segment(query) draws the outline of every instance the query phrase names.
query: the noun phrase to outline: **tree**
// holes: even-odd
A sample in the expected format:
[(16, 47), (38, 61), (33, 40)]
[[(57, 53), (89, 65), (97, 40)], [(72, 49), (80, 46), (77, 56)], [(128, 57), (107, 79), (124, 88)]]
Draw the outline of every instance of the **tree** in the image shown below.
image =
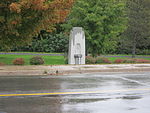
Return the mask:
[(116, 44), (116, 42), (117, 41), (113, 40), (120, 36), (121, 33), (124, 32), (124, 31), (126, 27), (126, 21), (127, 19), (125, 15), (126, 14), (125, 9), (125, 3), (123, 0), (119, 0), (122, 2), (120, 2), (117, 0), (77, 0), (67, 20), (66, 24), (62, 25), (65, 26), (63, 27), (70, 30), (71, 28), (75, 26), (79, 27), (83, 27), (85, 31), (86, 35), (86, 43), (88, 50), (93, 56), (97, 56), (97, 55), (102, 53), (108, 50), (115, 48)]
[(69, 44), (68, 38), (69, 37), (67, 37), (62, 33), (57, 33), (55, 32), (57, 31), (53, 32), (50, 33), (43, 30), (39, 33), (39, 35), (38, 36), (33, 38), (31, 44), (25, 45), (27, 46), (19, 47), (21, 46), (14, 48), (12, 48), (11, 51), (26, 51), (30, 52), (28, 51), (33, 52), (58, 52), (56, 53), (66, 52), (68, 48), (68, 42)]
[(125, 33), (125, 38), (129, 38), (127, 39), (132, 43), (130, 43), (132, 46), (132, 57), (135, 57), (137, 49), (137, 47), (140, 48), (142, 47), (144, 50), (144, 47), (149, 46), (150, 42), (149, 43), (150, 39), (150, 6), (149, 8), (150, 4), (150, 1), (148, 0), (128, 0), (127, 2), (128, 10), (129, 8), (128, 13), (129, 21), (127, 31)]
[(50, 32), (54, 29), (54, 25), (57, 23), (65, 21), (65, 19), (69, 12), (73, 4), (73, 0), (1, 0), (0, 3), (0, 46), (3, 48), (8, 48), (8, 49), (13, 46), (22, 45), (27, 43), (31, 40), (33, 36), (37, 35), (42, 29), (46, 30)]

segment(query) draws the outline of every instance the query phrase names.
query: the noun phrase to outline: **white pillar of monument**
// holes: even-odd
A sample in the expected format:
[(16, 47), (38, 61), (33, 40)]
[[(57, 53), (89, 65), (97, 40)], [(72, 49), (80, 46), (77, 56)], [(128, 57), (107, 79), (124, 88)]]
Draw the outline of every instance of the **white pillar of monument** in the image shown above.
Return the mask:
[(70, 33), (69, 45), (68, 60), (68, 64), (85, 64), (85, 34), (82, 27), (73, 27), (73, 28)]

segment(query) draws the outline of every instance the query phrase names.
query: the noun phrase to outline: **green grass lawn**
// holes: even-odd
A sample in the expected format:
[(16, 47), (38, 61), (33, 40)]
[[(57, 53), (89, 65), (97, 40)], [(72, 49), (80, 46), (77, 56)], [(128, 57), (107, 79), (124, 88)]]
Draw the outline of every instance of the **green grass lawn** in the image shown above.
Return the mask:
[[(29, 62), (30, 58), (31, 58), (36, 55), (0, 55), (0, 62), (3, 63), (8, 64), (6, 65), (11, 65), (13, 60), (17, 58), (24, 58), (25, 61), (25, 65), (29, 65)], [(58, 65), (65, 64), (64, 61), (64, 56), (41, 56), (44, 60), (45, 61), (45, 65)]]
[[(30, 65), (29, 62), (30, 58), (34, 57), (32, 56), (37, 56), (35, 55), (23, 55), (9, 54), (10, 55), (6, 54), (0, 54), (0, 63), (3, 63), (7, 65), (12, 65), (12, 61), (17, 58), (23, 58), (25, 61), (25, 65)], [(52, 56), (44, 55), (42, 56), (40, 55), (44, 60), (45, 61), (45, 65), (61, 65), (65, 64), (64, 57), (65, 56)], [(115, 61), (117, 59), (130, 59), (126, 57), (118, 57), (121, 56), (132, 56), (130, 55), (108, 55), (111, 56), (118, 56), (116, 57), (107, 57), (111, 62)], [(139, 59), (143, 59), (150, 60), (150, 58), (137, 58)], [(39, 52), (40, 53), (36, 52), (33, 52), (31, 53), (42, 54)], [(150, 55), (142, 55), (145, 56), (150, 57)], [(43, 54), (48, 54), (50, 53), (45, 53)], [(32, 52), (28, 52), (26, 53), (30, 53)], [(56, 54), (58, 53), (54, 53), (55, 55)], [(24, 52), (19, 52), (21, 53), (22, 53)], [(53, 53), (51, 53), (49, 54), (52, 54), (53, 54)], [(17, 53), (18, 53), (18, 52), (14, 52)], [(141, 56), (140, 54), (139, 56)]]

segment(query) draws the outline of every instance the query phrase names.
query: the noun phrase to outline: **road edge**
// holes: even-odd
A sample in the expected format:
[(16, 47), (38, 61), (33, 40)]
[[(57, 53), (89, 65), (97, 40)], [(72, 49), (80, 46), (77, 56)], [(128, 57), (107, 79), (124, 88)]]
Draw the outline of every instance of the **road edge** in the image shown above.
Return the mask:
[(11, 76), (15, 75), (19, 76), (26, 75), (65, 75), (78, 74), (91, 73), (112, 72), (146, 72), (144, 71), (150, 72), (150, 64), (109, 64), (107, 65), (62, 65), (40, 66), (0, 66), (0, 76)]

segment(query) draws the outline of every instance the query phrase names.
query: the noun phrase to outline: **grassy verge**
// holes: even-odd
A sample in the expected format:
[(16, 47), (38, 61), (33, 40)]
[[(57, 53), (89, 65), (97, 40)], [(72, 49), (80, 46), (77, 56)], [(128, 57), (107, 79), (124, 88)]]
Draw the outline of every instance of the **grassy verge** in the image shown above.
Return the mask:
[[(17, 58), (23, 58), (25, 61), (25, 65), (29, 65), (30, 58), (31, 58), (36, 55), (0, 55), (0, 62), (8, 65), (12, 65), (12, 61)], [(45, 65), (59, 65), (64, 64), (64, 56), (41, 56), (44, 60), (45, 61)]]

